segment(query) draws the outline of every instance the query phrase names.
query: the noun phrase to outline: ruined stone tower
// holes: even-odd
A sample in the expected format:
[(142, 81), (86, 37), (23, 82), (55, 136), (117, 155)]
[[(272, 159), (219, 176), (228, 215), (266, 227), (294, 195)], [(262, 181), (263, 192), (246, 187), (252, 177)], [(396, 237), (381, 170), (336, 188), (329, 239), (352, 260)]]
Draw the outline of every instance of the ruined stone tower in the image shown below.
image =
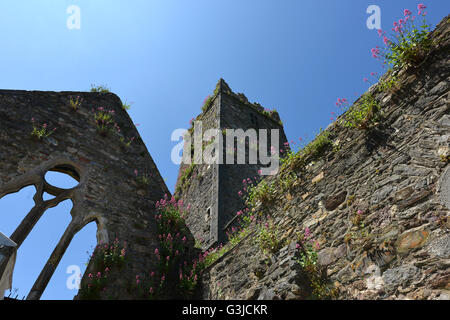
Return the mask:
[[(224, 164), (181, 164), (176, 189), (175, 195), (191, 206), (190, 214), (186, 218), (186, 222), (192, 233), (204, 250), (213, 246), (227, 241), (226, 231), (233, 226), (237, 211), (244, 209), (244, 201), (238, 193), (243, 187), (242, 179), (259, 177), (259, 171), (264, 165), (260, 163), (260, 159), (256, 164), (249, 163), (249, 150), (258, 146), (250, 146), (247, 139), (245, 145), (245, 164), (237, 164), (236, 157), (233, 165), (224, 160)], [(194, 120), (202, 122), (203, 133), (209, 129), (216, 128), (222, 133), (223, 143), (223, 160), (229, 151), (226, 147), (226, 129), (241, 129), (245, 132), (249, 129), (268, 129), (268, 144), (270, 144), (270, 134), (272, 129), (279, 129), (279, 147), (283, 147), (286, 139), (282, 123), (277, 112), (265, 109), (257, 103), (250, 103), (244, 94), (233, 92), (223, 79), (219, 79), (213, 96), (208, 98), (203, 107), (203, 112)], [(209, 142), (203, 141), (204, 148)], [(270, 150), (270, 146), (266, 147)]]
[[(111, 282), (109, 296), (124, 299), (131, 296), (125, 291), (127, 277), (134, 277), (139, 270), (156, 270), (156, 261), (150, 257), (150, 251), (158, 245), (156, 227), (153, 217), (156, 202), (169, 192), (136, 129), (118, 97), (111, 93), (47, 92), (0, 90), (0, 198), (28, 186), (34, 185), (37, 191), (34, 197), (35, 205), (10, 237), (20, 247), (34, 226), (47, 209), (57, 206), (62, 201), (69, 199), (73, 202), (72, 219), (29, 294), (27, 299), (39, 299), (46, 287), (59, 262), (75, 234), (87, 224), (93, 221), (97, 223), (97, 241), (102, 244), (111, 243), (117, 238), (126, 249), (128, 261), (119, 280)], [(61, 189), (49, 184), (44, 177), (49, 170), (68, 174), (80, 183), (72, 189)], [(41, 197), (45, 192), (55, 197), (46, 201)], [(89, 264), (86, 274), (93, 268)], [(72, 104), (78, 100), (82, 105)]]

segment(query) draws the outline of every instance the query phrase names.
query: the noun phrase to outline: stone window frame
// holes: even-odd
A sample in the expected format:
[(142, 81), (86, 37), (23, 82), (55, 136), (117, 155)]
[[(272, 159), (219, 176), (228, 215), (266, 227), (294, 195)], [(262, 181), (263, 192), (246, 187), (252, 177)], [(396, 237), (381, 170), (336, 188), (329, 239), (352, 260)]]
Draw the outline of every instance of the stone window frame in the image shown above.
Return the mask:
[[(39, 275), (27, 296), (26, 300), (38, 300), (42, 295), (69, 245), (75, 235), (88, 224), (95, 221), (97, 225), (97, 239), (106, 232), (98, 232), (104, 229), (104, 221), (96, 214), (86, 214), (81, 205), (84, 198), (86, 185), (88, 178), (87, 169), (75, 162), (64, 158), (57, 158), (43, 163), (36, 168), (14, 178), (10, 181), (0, 186), (0, 199), (7, 195), (18, 192), (25, 187), (32, 186), (36, 187), (36, 192), (33, 198), (35, 205), (16, 228), (10, 238), (17, 244), (17, 250), (21, 246), (42, 216), (46, 210), (55, 207), (65, 200), (71, 200), (73, 204), (72, 209), (70, 213), (72, 218), (70, 222)], [(77, 186), (67, 189), (58, 188), (48, 183), (45, 178), (46, 172), (58, 172), (66, 174), (70, 176), (79, 182)], [(42, 199), (45, 192), (55, 197), (47, 200)], [(107, 242), (108, 238), (100, 240)]]

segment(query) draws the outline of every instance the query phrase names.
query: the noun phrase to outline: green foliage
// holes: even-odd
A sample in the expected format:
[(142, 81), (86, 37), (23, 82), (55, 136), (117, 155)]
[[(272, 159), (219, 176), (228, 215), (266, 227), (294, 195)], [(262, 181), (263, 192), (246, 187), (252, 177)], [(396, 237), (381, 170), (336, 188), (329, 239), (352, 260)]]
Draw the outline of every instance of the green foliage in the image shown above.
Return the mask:
[(292, 188), (294, 184), (298, 179), (297, 175), (295, 173), (291, 172), (283, 172), (280, 176), (278, 183), (282, 191), (283, 192), (287, 192)]
[(356, 231), (358, 232), (349, 232), (349, 239), (347, 240), (361, 240), (365, 241), (370, 239), (374, 235), (369, 232), (369, 228), (370, 227), (366, 226), (364, 216), (362, 211), (360, 210), (359, 210), (353, 214), (350, 219), (353, 225), (354, 226), (355, 226), (357, 230)]
[(184, 290), (189, 295), (193, 293), (197, 285), (198, 280), (197, 277), (182, 276), (180, 280), (180, 288)]
[(202, 112), (205, 112), (210, 106), (215, 97), (218, 95), (219, 91), (219, 83), (221, 82), (218, 82), (214, 90), (213, 94), (208, 96), (205, 100), (202, 106)]
[(323, 131), (321, 128), (319, 133), (314, 140), (305, 147), (302, 152), (304, 157), (308, 157), (313, 158), (315, 159), (320, 157), (326, 150), (331, 144), (331, 140), (329, 138), (330, 133), (327, 131)]
[(200, 272), (199, 273), (210, 266), (216, 261), (229, 251), (233, 245), (232, 244), (228, 244), (225, 246), (220, 246), (211, 250), (206, 252), (206, 253), (203, 257), (203, 259), (200, 259), (198, 264), (197, 265), (197, 272)]
[(441, 162), (447, 163), (450, 162), (450, 155), (440, 155), (440, 158)]
[(238, 244), (239, 243), (246, 237), (250, 234), (251, 230), (250, 231), (248, 220), (247, 223), (239, 231), (234, 233), (235, 234), (230, 235), (229, 239), (229, 243), (231, 247), (232, 247)]
[(271, 219), (264, 224), (259, 226), (258, 231), (256, 238), (256, 242), (262, 251), (266, 254), (275, 253), (284, 246), (285, 241), (280, 240), (279, 233), (276, 227)]
[(347, 110), (345, 114), (342, 118), (340, 123), (345, 127), (351, 128), (362, 129), (367, 129), (378, 122), (381, 117), (380, 111), (381, 107), (375, 99), (370, 93), (365, 93), (354, 105)]
[(86, 285), (81, 287), (79, 291), (79, 299), (82, 300), (97, 300), (101, 299), (101, 295), (100, 295), (106, 286), (108, 279), (108, 275), (104, 274), (102, 276), (102, 274), (94, 276), (91, 274), (89, 274), (89, 283)]
[(104, 270), (107, 268), (111, 269), (117, 267), (120, 271), (125, 264), (126, 258), (126, 250), (125, 246), (119, 246), (119, 240), (115, 238), (115, 241), (111, 244), (98, 245), (96, 250), (94, 253), (94, 264), (96, 270)]
[(100, 106), (94, 113), (94, 120), (96, 125), (97, 131), (101, 136), (106, 136), (110, 133), (115, 134), (119, 138), (122, 147), (126, 148), (130, 146), (133, 141), (134, 141), (135, 137), (127, 138), (121, 133), (121, 129), (114, 119), (115, 114), (115, 110), (107, 110)]
[(196, 265), (196, 272), (201, 273), (205, 269), (212, 265), (212, 264), (223, 256), (242, 241), (246, 237), (251, 233), (251, 230), (246, 223), (240, 230), (233, 233), (229, 235), (228, 241), (226, 245), (221, 245), (215, 248), (213, 248), (203, 254)]
[[(257, 107), (263, 108), (262, 107), (259, 103), (255, 103), (251, 104), (252, 103), (247, 103), (248, 105), (257, 106), (253, 108), (257, 111), (258, 111), (258, 113), (265, 116), (266, 117), (272, 119), (270, 120), (275, 120), (275, 118), (278, 118), (279, 120), (279, 115), (277, 110), (275, 109), (270, 110), (270, 109), (265, 108), (264, 110), (260, 111)], [(277, 121), (279, 125), (283, 125), (282, 121), (280, 120), (278, 121)]]
[(75, 99), (72, 96), (69, 100), (69, 104), (70, 106), (73, 111), (77, 111), (77, 109), (81, 106), (82, 100), (78, 95)]
[(216, 85), (215, 89), (214, 90), (213, 95), (216, 96), (219, 92), (219, 86), (220, 82), (219, 81)]
[(427, 52), (431, 49), (433, 43), (430, 37), (430, 27), (426, 22), (424, 18), (422, 25), (417, 28), (410, 19), (403, 32), (398, 32), (395, 37), (394, 41), (389, 42), (385, 56), (387, 63), (393, 66), (401, 66), (405, 64), (417, 64), (422, 61)]
[(105, 110), (104, 108), (100, 107), (94, 115), (94, 119), (96, 124), (98, 133), (101, 135), (105, 136), (111, 131), (114, 126), (114, 121), (113, 117), (114, 111), (112, 110)]
[(160, 248), (155, 249), (154, 253), (159, 263), (159, 274), (163, 275), (158, 288), (157, 283), (151, 283), (151, 288), (156, 288), (154, 293), (150, 296), (154, 298), (163, 287), (165, 282), (165, 274), (169, 277), (175, 270), (179, 272), (179, 286), (187, 298), (191, 295), (197, 284), (198, 278), (198, 271), (195, 262), (193, 266), (186, 263), (183, 265), (181, 259), (185, 251), (188, 231), (183, 218), (183, 205), (181, 200), (177, 201), (174, 196), (170, 200), (166, 197), (156, 203), (157, 210), (156, 219), (158, 230), (158, 234), (160, 241)]
[(180, 178), (178, 188), (178, 192), (179, 192), (186, 189), (189, 183), (189, 180), (197, 164), (191, 163), (189, 167), (184, 171)]
[(82, 300), (95, 300), (100, 299), (100, 295), (108, 283), (109, 276), (112, 271), (120, 271), (126, 263), (126, 250), (125, 246), (120, 246), (118, 238), (111, 244), (101, 244), (97, 245), (91, 258), (92, 260), (94, 273), (88, 273), (87, 282), (83, 283), (79, 291), (79, 298)]
[(145, 174), (142, 175), (137, 177), (136, 179), (138, 183), (144, 186), (149, 185), (150, 183), (150, 179), (149, 175)]
[(132, 105), (126, 102), (125, 102), (123, 103), (122, 104), (122, 108), (125, 110), (130, 110), (131, 106)]
[(313, 240), (308, 228), (306, 229), (304, 234), (299, 235), (299, 244), (296, 245), (299, 250), (299, 255), (296, 259), (300, 266), (306, 273), (308, 277), (310, 286), (312, 293), (311, 299), (329, 299), (337, 297), (337, 289), (329, 285), (326, 275), (318, 262), (318, 251), (319, 247), (318, 242)]
[(134, 140), (134, 137), (128, 138), (128, 139), (122, 136), (121, 135), (120, 140), (121, 142), (123, 147), (128, 148)]
[(213, 94), (212, 96), (208, 96), (204, 103), (202, 107), (202, 112), (205, 112), (209, 107), (213, 100), (215, 96)]
[(41, 125), (37, 125), (34, 118), (31, 119), (33, 129), (31, 133), (31, 136), (36, 138), (39, 140), (40, 140), (49, 136), (57, 129), (55, 128), (51, 130), (50, 131), (48, 124), (45, 123)]
[(280, 171), (281, 173), (282, 179), (287, 179), (284, 183), (284, 187), (286, 188), (289, 186), (286, 184), (293, 182), (293, 176), (289, 177), (290, 171), (305, 166), (307, 161), (315, 160), (321, 157), (325, 152), (332, 144), (332, 142), (329, 137), (330, 135), (329, 131), (324, 131), (320, 128), (320, 132), (316, 135), (315, 139), (303, 148), (295, 152), (292, 150), (288, 149), (285, 154), (281, 161), (281, 167)]
[(249, 186), (248, 191), (247, 202), (250, 207), (255, 207), (258, 201), (262, 202), (263, 204), (267, 204), (271, 203), (275, 200), (276, 192), (276, 188), (274, 182), (267, 182), (266, 180), (262, 180), (259, 184), (253, 186)]
[(398, 88), (399, 84), (397, 77), (394, 75), (390, 75), (384, 80), (380, 80), (378, 86), (379, 89), (383, 92), (391, 92)]
[(91, 84), (91, 88), (90, 90), (91, 92), (108, 93), (110, 92), (110, 88), (105, 85), (97, 85)]
[(174, 231), (180, 232), (181, 231), (185, 231), (185, 225), (184, 220), (180, 211), (180, 209), (176, 203), (173, 197), (171, 201), (164, 206), (159, 207), (158, 211), (160, 215), (157, 219), (158, 225), (158, 234), (166, 234), (174, 233)]
[(303, 268), (307, 270), (311, 270), (317, 266), (318, 260), (318, 254), (316, 250), (313, 245), (309, 242), (306, 242), (301, 253), (300, 254), (300, 258), (297, 259), (297, 261), (300, 265)]
[(144, 187), (149, 185), (151, 180), (151, 174), (148, 174), (146, 169), (145, 172), (141, 174), (138, 173), (140, 172), (136, 169), (135, 168), (134, 172), (136, 180), (139, 185)]
[(272, 116), (277, 115), (278, 115), (278, 113), (276, 109), (268, 110), (270, 109), (264, 109), (262, 112), (262, 114), (268, 117), (272, 118)]

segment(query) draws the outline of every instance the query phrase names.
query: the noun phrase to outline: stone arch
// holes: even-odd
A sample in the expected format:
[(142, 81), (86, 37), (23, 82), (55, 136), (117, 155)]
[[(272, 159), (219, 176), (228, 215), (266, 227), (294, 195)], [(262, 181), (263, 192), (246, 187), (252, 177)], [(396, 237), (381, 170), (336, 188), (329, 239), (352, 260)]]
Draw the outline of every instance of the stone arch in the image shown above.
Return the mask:
[(93, 251), (97, 245), (97, 221), (93, 221), (82, 227), (74, 236), (43, 293), (40, 299), (61, 300), (72, 300), (78, 293), (79, 289), (76, 285), (80, 285), (82, 276), (84, 275), (87, 268), (88, 262)]
[[(9, 194), (17, 192), (23, 188), (32, 185), (36, 188), (36, 192), (33, 198), (35, 205), (29, 212), (17, 227), (10, 237), (17, 245), (17, 248), (19, 248), (38, 222), (46, 210), (55, 207), (60, 203), (66, 200), (71, 200), (73, 204), (72, 209), (70, 213), (72, 218), (70, 222), (51, 255), (38, 277), (26, 299), (34, 300), (39, 299), (58, 265), (75, 234), (84, 227), (87, 223), (92, 222), (89, 218), (85, 219), (81, 213), (80, 203), (84, 195), (84, 188), (87, 178), (86, 169), (70, 159), (58, 158), (47, 161), (36, 168), (11, 180), (11, 181), (0, 187), (0, 199)], [(64, 189), (54, 186), (46, 181), (45, 176), (48, 171), (62, 172), (70, 176), (79, 182), (77, 186), (68, 189)], [(47, 200), (43, 199), (43, 193), (47, 193), (55, 197)]]
[(34, 284), (27, 297), (27, 300), (39, 300), (48, 284), (56, 269), (63, 256), (76, 234), (91, 222), (95, 222), (97, 226), (97, 244), (99, 241), (98, 234), (99, 227), (99, 223), (97, 218), (80, 219), (77, 215), (71, 221), (65, 231), (63, 235), (56, 246), (47, 262)]
[(22, 244), (17, 252), (17, 256), (13, 272), (13, 286), (19, 289), (21, 298), (27, 296), (55, 247), (61, 238), (64, 232), (72, 219), (70, 212), (73, 204), (69, 199), (61, 202), (55, 207), (47, 209)]

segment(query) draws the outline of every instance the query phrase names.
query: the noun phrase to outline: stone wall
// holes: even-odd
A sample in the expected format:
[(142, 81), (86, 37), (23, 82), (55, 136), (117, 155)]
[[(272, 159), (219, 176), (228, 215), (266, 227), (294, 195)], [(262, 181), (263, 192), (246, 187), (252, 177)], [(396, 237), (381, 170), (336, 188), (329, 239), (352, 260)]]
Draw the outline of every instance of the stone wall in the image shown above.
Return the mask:
[[(176, 196), (183, 200), (185, 204), (190, 206), (189, 214), (185, 218), (189, 229), (203, 249), (207, 249), (217, 241), (217, 235), (216, 228), (211, 228), (213, 221), (212, 217), (217, 216), (218, 204), (218, 164), (195, 164), (192, 168), (190, 175), (186, 176), (188, 182), (183, 186), (181, 179), (182, 175), (186, 175), (185, 171), (189, 170), (190, 164), (185, 164), (186, 152), (183, 152), (183, 162), (180, 166), (179, 174), (176, 186)], [(219, 127), (219, 98), (215, 96), (208, 109), (197, 117), (195, 121), (202, 121), (202, 126), (203, 130), (213, 129)], [(191, 153), (191, 161), (194, 162), (194, 155)]]
[[(218, 227), (222, 236), (219, 243), (226, 243), (226, 233), (235, 223), (234, 219), (238, 211), (244, 209), (245, 205), (243, 198), (238, 195), (239, 191), (246, 187), (243, 183), (243, 178), (252, 178), (259, 177), (258, 171), (263, 167), (268, 167), (261, 164), (258, 157), (257, 164), (249, 164), (249, 150), (259, 151), (258, 147), (246, 144), (246, 164), (224, 164), (219, 166), (219, 212), (221, 212), (218, 223)], [(267, 130), (267, 150), (270, 150), (271, 140), (271, 129), (276, 129), (279, 133), (279, 149), (284, 148), (284, 143), (287, 142), (283, 127), (278, 116), (274, 118), (267, 116), (262, 113), (264, 108), (245, 103), (246, 98), (240, 100), (237, 95), (232, 93), (228, 94), (221, 94), (221, 116), (220, 121), (221, 129), (241, 129), (245, 131), (252, 129), (258, 130), (263, 129)], [(237, 163), (237, 157), (235, 153), (235, 163)], [(228, 151), (224, 148), (224, 154)]]
[[(87, 224), (93, 221), (97, 223), (97, 240), (102, 243), (112, 242), (117, 237), (121, 243), (126, 242), (128, 262), (124, 269), (122, 279), (108, 285), (111, 291), (108, 295), (124, 298), (131, 297), (124, 284), (128, 281), (132, 281), (135, 275), (144, 270), (156, 269), (156, 260), (149, 254), (159, 245), (156, 233), (156, 226), (153, 216), (156, 201), (169, 192), (154, 163), (136, 129), (118, 97), (111, 93), (49, 92), (0, 90), (0, 198), (30, 185), (35, 185), (37, 192), (34, 198), (35, 206), (10, 238), (20, 245), (45, 211), (66, 199), (72, 200), (73, 208), (71, 212), (72, 220), (28, 296), (28, 299), (39, 299), (58, 264), (74, 235)], [(44, 178), (47, 171), (57, 171), (67, 173), (79, 181), (78, 186), (68, 190), (55, 188), (47, 183)], [(97, 131), (94, 116), (99, 107), (113, 111), (113, 119), (120, 129), (116, 128), (104, 136)], [(39, 130), (43, 129), (44, 123), (49, 131), (56, 129), (52, 134), (39, 139), (31, 134), (34, 127)], [(70, 107), (70, 100), (75, 101), (78, 95), (83, 101), (76, 111)], [(41, 198), (44, 191), (56, 197), (46, 201)], [(138, 183), (143, 174), (147, 174), (149, 178), (148, 184)], [(86, 274), (92, 271), (92, 265), (87, 268)], [(130, 145), (126, 144), (134, 137)]]
[[(449, 192), (450, 184), (450, 107), (449, 103), (450, 69), (450, 17), (446, 17), (433, 32), (434, 46), (431, 52), (420, 65), (407, 67), (396, 71), (399, 87), (384, 93), (375, 84), (369, 91), (382, 107), (383, 117), (379, 124), (369, 130), (349, 129), (334, 123), (327, 128), (332, 144), (320, 158), (286, 172), (295, 175), (296, 179), (287, 192), (278, 190), (273, 203), (261, 203), (255, 210), (271, 216), (277, 229), (279, 240), (284, 242), (284, 247), (272, 254), (264, 254), (255, 242), (258, 231), (256, 226), (251, 234), (213, 264), (205, 273), (203, 279), (203, 295), (205, 299), (304, 299), (311, 296), (311, 289), (306, 272), (295, 259), (299, 254), (296, 233), (309, 228), (319, 247), (318, 260), (330, 287), (337, 290), (339, 299), (450, 299), (449, 274), (450, 244)], [(277, 174), (266, 181), (277, 183), (282, 177)]]

